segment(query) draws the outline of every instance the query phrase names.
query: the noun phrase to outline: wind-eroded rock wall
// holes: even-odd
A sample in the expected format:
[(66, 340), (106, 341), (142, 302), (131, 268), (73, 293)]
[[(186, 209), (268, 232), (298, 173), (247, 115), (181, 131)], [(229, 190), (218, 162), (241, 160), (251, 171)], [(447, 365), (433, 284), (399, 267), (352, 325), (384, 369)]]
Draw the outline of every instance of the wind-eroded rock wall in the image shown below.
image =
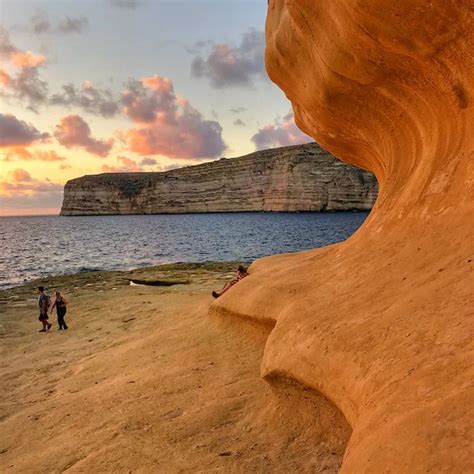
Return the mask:
[(297, 125), (340, 159), (375, 172), (379, 182), (379, 199), (364, 225), (345, 242), (317, 250), (256, 260), (249, 270), (250, 274), (210, 306), (213, 314), (274, 322), (275, 326), (265, 345), (262, 374), (270, 380), (275, 376), (292, 378), (321, 392), (342, 411), (353, 430), (340, 471), (347, 473), (474, 473), (474, 369), (474, 28), (473, 0), (362, 0), (358, 1), (270, 0), (266, 31), (266, 67), (270, 75), (292, 101)]
[(66, 184), (61, 215), (140, 214), (206, 212), (265, 211), (316, 211), (367, 210), (372, 207), (377, 195), (376, 178), (371, 174), (341, 162), (314, 143), (257, 152), (240, 158), (224, 159), (213, 162), (160, 173), (138, 173), (104, 174), (73, 179)]

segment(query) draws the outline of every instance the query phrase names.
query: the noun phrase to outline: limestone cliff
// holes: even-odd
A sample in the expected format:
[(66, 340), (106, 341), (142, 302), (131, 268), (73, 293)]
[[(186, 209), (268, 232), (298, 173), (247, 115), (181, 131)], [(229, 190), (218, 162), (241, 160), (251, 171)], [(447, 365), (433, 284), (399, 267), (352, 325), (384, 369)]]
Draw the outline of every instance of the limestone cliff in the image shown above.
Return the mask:
[(297, 380), (321, 392), (342, 411), (353, 430), (340, 471), (347, 473), (474, 472), (473, 312), (474, 302), (474, 15), (472, 0), (364, 0), (358, 1), (270, 0), (266, 29), (266, 67), (270, 75), (292, 101), (298, 126), (340, 159), (375, 172), (380, 186), (378, 202), (360, 230), (345, 242), (320, 249), (258, 260), (249, 268), (250, 275), (211, 305), (212, 314), (273, 322), (274, 327), (266, 343), (261, 372), (270, 381), (277, 376)]
[(141, 214), (205, 212), (266, 211), (317, 211), (366, 210), (371, 208), (377, 195), (376, 178), (372, 174), (340, 162), (314, 143), (257, 152), (240, 158), (227, 159), (160, 173), (114, 173), (89, 176), (70, 180), (65, 187), (62, 215)]

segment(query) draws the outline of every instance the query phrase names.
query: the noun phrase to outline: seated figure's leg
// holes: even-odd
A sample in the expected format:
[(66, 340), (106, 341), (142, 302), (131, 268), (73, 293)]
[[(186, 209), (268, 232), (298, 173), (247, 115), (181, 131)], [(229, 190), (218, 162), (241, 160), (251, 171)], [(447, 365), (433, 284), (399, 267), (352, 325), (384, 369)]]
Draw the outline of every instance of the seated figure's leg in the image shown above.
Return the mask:
[(233, 280), (229, 282), (225, 284), (225, 285), (221, 291), (220, 294), (221, 295), (231, 288), (236, 282), (237, 284), (237, 280)]

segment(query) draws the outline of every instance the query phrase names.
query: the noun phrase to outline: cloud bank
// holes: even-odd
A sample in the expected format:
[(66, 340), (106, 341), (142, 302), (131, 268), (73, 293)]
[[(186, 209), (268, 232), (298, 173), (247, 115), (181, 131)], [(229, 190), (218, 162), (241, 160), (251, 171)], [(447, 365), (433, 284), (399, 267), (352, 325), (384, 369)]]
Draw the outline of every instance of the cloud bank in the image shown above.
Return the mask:
[(59, 208), (62, 199), (63, 191), (63, 185), (52, 182), (47, 179), (43, 180), (35, 179), (26, 171), (22, 169), (15, 169), (9, 173), (6, 177), (0, 179), (0, 204), (2, 208), (2, 213), (9, 214), (13, 212), (17, 209), (29, 209), (48, 208), (49, 210)]
[(54, 183), (48, 180), (39, 180), (34, 178), (26, 171), (22, 169), (15, 169), (8, 174), (6, 179), (0, 181), (0, 196), (4, 197), (13, 196), (11, 197), (22, 196), (33, 196), (44, 193), (62, 193), (64, 187), (60, 184)]

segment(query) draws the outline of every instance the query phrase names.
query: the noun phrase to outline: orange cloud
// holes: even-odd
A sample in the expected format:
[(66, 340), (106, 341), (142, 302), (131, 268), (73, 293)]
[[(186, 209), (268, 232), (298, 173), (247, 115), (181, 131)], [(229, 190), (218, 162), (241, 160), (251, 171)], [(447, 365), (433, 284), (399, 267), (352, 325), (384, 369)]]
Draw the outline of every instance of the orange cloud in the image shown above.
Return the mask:
[(116, 158), (120, 166), (116, 166), (102, 165), (100, 170), (104, 173), (111, 173), (134, 172), (143, 172), (144, 170), (138, 163), (131, 159), (124, 157), (120, 156)]
[(84, 119), (78, 115), (69, 115), (60, 119), (60, 123), (56, 127), (54, 135), (59, 143), (67, 148), (83, 148), (90, 153), (100, 157), (106, 157), (109, 153), (113, 145), (114, 141), (112, 138), (105, 140), (96, 139), (92, 137), (90, 127)]
[(65, 157), (58, 155), (56, 151), (52, 150), (48, 150), (44, 151), (39, 150), (33, 152), (32, 157), (31, 159), (50, 162), (63, 161), (67, 160), (66, 159)]
[(10, 173), (11, 179), (14, 182), (28, 182), (32, 181), (31, 175), (26, 171), (22, 169), (16, 169)]
[(10, 75), (4, 69), (0, 69), (0, 84), (5, 87), (8, 87), (11, 83), (12, 79)]
[(156, 75), (142, 78), (141, 81), (144, 86), (150, 89), (160, 93), (173, 93), (173, 85), (170, 79)]
[(11, 63), (16, 67), (21, 68), (36, 68), (44, 64), (46, 60), (45, 56), (41, 54), (35, 54), (30, 51), (23, 52), (19, 51), (16, 51), (11, 54), (10, 59)]
[(66, 160), (66, 158), (57, 154), (57, 152), (53, 150), (37, 150), (31, 151), (26, 148), (20, 147), (13, 147), (7, 154), (5, 161), (12, 161), (16, 159), (24, 161), (43, 161), (47, 162), (64, 161)]

